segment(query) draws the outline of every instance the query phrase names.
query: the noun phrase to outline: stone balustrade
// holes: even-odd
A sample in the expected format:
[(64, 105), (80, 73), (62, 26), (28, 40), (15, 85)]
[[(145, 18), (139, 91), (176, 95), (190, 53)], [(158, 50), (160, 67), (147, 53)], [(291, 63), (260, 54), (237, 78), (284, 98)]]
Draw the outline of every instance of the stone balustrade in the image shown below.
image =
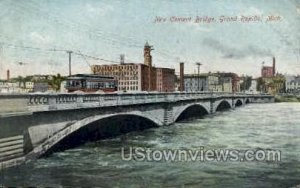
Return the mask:
[(265, 94), (260, 94), (252, 95), (254, 94), (237, 93), (211, 92), (183, 92), (165, 93), (153, 92), (149, 93), (145, 92), (146, 93), (109, 93), (105, 94), (89, 93), (70, 93), (62, 94), (58, 93), (54, 94), (12, 94), (0, 95), (0, 113), (4, 113), (23, 112), (25, 111), (30, 112), (40, 111), (59, 110), (67, 109), (84, 108), (95, 107), (116, 106), (121, 105), (154, 103), (167, 102), (173, 102), (185, 100), (191, 100), (207, 98), (226, 97), (232, 97), (263, 96), (268, 96)]

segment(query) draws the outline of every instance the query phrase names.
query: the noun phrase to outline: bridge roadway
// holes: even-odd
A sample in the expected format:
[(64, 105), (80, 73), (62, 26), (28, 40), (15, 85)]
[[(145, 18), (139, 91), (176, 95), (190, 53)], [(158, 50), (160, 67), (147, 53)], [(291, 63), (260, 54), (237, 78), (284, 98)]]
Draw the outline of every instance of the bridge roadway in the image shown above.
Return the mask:
[(192, 117), (215, 113), (217, 111), (233, 108), (244, 105), (248, 103), (263, 103), (274, 102), (274, 97), (269, 95), (261, 94), (256, 95), (240, 93), (215, 93), (207, 92), (181, 93), (133, 93), (109, 94), (20, 94), (0, 95), (0, 169), (17, 165), (51, 153), (56, 151), (74, 147), (87, 141), (94, 141), (100, 139), (114, 136), (136, 130), (141, 130), (152, 127), (157, 127), (171, 124), (177, 121)]

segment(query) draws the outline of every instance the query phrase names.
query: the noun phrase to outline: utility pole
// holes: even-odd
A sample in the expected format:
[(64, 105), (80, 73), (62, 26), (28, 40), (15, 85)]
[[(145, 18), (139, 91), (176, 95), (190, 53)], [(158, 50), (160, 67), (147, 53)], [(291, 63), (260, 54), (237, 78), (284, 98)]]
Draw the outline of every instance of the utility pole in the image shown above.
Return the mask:
[[(3, 50), (3, 46), (1, 42), (0, 45), (0, 69), (2, 72), (2, 58)], [(0, 74), (0, 80), (1, 78), (1, 72)]]
[(72, 51), (66, 51), (69, 55), (69, 76), (71, 76), (71, 54), (74, 52)]
[(203, 65), (199, 62), (196, 62), (196, 64), (198, 67), (198, 91), (200, 91), (200, 66)]
[(246, 89), (246, 77), (243, 73), (242, 78), (243, 76), (243, 93), (245, 93)]

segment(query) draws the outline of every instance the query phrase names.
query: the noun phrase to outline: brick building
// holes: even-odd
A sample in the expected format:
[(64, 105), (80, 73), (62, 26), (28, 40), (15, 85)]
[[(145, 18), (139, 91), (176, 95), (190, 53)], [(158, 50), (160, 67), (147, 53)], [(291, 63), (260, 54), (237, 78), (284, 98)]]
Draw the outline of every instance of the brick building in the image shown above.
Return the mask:
[(275, 57), (273, 57), (273, 66), (263, 66), (261, 70), (261, 77), (266, 78), (270, 77), (274, 77), (275, 75), (275, 70), (276, 72), (275, 67)]
[[(222, 72), (220, 73), (221, 72), (217, 73), (222, 79), (223, 77), (223, 82), (226, 83), (226, 82), (228, 83), (227, 86), (224, 86), (228, 88), (224, 90), (227, 92), (234, 92), (232, 93), (239, 92), (240, 90), (240, 82), (239, 84), (240, 79), (238, 75), (236, 73), (228, 72)], [(227, 82), (230, 81), (231, 83), (232, 84), (229, 83)], [(231, 84), (231, 87), (231, 89), (227, 87), (230, 87)]]
[(119, 64), (99, 65), (92, 65), (92, 73), (107, 76), (114, 76), (118, 81), (118, 90), (123, 91), (152, 91), (171, 92), (175, 90), (175, 69), (152, 67), (152, 57), (151, 52), (153, 49), (147, 42), (144, 47), (144, 64), (124, 63)]
[(162, 92), (173, 92), (175, 89), (175, 71), (174, 69), (164, 68), (156, 68), (156, 90)]
[(221, 73), (217, 72), (219, 73), (203, 73), (198, 75), (196, 74), (188, 74), (184, 75), (184, 87), (186, 92), (200, 91), (227, 92), (236, 92), (240, 91), (239, 84), (239, 78), (237, 74), (233, 73)]
[(184, 87), (186, 92), (205, 91), (221, 91), (222, 87), (219, 83), (219, 76), (215, 74), (211, 73), (204, 73), (200, 74), (185, 74), (184, 77)]

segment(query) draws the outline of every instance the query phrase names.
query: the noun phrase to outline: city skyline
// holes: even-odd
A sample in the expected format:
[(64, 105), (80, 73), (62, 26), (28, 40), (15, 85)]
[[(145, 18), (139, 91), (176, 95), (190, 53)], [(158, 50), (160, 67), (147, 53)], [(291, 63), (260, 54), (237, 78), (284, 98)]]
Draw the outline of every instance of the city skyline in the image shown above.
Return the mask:
[[(0, 1), (0, 7), (1, 13), (0, 24), (4, 26), (0, 30), (0, 78), (5, 79), (7, 69), (11, 69), (11, 77), (21, 76), (32, 74), (68, 74), (68, 54), (64, 50), (73, 50), (78, 54), (82, 53), (108, 60), (119, 62), (119, 54), (125, 54), (125, 62), (143, 63), (143, 46), (147, 40), (154, 47), (153, 56), (153, 64), (157, 67), (161, 66), (175, 68), (179, 73), (179, 62), (185, 62), (186, 73), (195, 73), (197, 69), (195, 62), (202, 62), (201, 72), (233, 72), (250, 75), (256, 77), (260, 75), (260, 71), (263, 60), (267, 66), (272, 64), (272, 57), (276, 56), (277, 70), (282, 73), (296, 74), (300, 73), (299, 50), (300, 37), (298, 33), (300, 10), (299, 3), (293, 0), (281, 1), (234, 1), (213, 1), (209, 2), (189, 1), (185, 2), (179, 1), (159, 1), (145, 2), (134, 0), (126, 2), (120, 1), (71, 1), (39, 1), (34, 0), (25, 2), (11, 1)], [(96, 60), (73, 54), (72, 59), (72, 73), (91, 73), (88, 64), (107, 64), (107, 62)], [(226, 20), (221, 23), (221, 18), (236, 17), (245, 16), (251, 17), (260, 16), (263, 20), (256, 22), (239, 22)], [(216, 18), (216, 22), (197, 23), (193, 22), (198, 18)], [(268, 22), (264, 20), (269, 16), (280, 17), (279, 21)], [(174, 18), (191, 18), (192, 21), (177, 22)], [(168, 19), (162, 23), (156, 21), (158, 17)], [(47, 49), (55, 49), (60, 51), (47, 51)]]

